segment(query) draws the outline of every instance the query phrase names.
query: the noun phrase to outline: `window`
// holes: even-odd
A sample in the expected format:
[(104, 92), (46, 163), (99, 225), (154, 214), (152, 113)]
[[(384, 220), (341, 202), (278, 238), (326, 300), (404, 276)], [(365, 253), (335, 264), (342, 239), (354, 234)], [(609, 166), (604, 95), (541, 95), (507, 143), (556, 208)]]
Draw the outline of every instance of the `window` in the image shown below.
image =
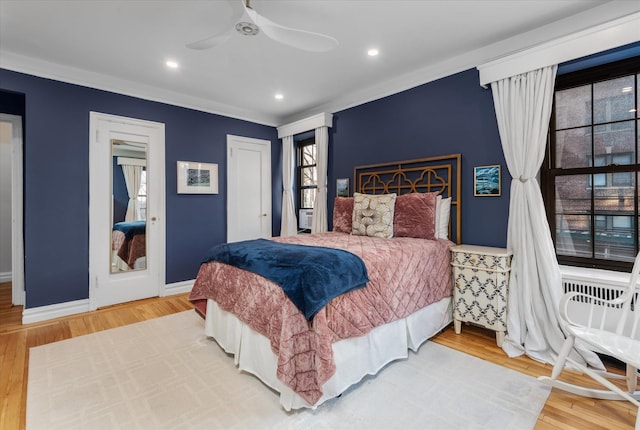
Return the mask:
[(138, 215), (137, 219), (142, 220), (146, 220), (147, 198), (147, 179), (146, 181), (147, 176), (146, 174), (147, 172), (144, 166), (141, 175), (141, 180), (137, 198), (138, 204)]
[(299, 141), (297, 147), (297, 167), (298, 197), (298, 209), (313, 209), (317, 187), (316, 145), (315, 138)]
[(638, 226), (640, 219), (638, 210), (640, 169), (638, 151), (640, 132), (638, 112), (640, 57), (630, 59), (557, 77), (546, 160), (541, 172), (545, 204), (559, 262), (563, 264), (628, 271), (638, 250)]

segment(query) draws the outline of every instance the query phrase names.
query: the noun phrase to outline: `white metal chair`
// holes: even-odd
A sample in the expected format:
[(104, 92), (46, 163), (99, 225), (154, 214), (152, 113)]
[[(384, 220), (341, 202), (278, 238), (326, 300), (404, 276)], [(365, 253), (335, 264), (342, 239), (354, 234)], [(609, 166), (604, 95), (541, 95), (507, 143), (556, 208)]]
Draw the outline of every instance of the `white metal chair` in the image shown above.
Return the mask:
[[(571, 292), (564, 295), (560, 304), (560, 315), (567, 323), (566, 327), (567, 337), (552, 371), (551, 377), (542, 377), (538, 379), (554, 387), (579, 395), (598, 399), (617, 400), (628, 400), (638, 408), (635, 430), (640, 430), (640, 391), (637, 392), (640, 364), (640, 289), (638, 282), (640, 278), (640, 252), (636, 257), (628, 286), (615, 298), (607, 300), (580, 292)], [(613, 357), (626, 364), (626, 376), (589, 368), (568, 357), (577, 338), (597, 352)], [(567, 362), (608, 389), (594, 389), (557, 380)], [(627, 392), (611, 382), (610, 379), (626, 379)], [(588, 316), (577, 315), (576, 309), (588, 307)]]

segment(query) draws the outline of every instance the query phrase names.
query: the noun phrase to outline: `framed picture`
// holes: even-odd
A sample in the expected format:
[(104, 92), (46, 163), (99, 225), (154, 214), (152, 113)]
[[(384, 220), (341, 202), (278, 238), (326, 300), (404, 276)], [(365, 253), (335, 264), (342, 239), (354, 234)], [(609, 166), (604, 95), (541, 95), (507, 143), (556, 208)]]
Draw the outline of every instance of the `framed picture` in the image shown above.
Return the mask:
[(339, 197), (348, 197), (349, 195), (349, 179), (347, 178), (336, 179), (337, 188), (336, 186), (336, 196)]
[(490, 165), (488, 166), (482, 166), (474, 167), (474, 196), (501, 196), (501, 165)]
[(183, 161), (177, 161), (177, 193), (182, 194), (218, 194), (218, 164)]

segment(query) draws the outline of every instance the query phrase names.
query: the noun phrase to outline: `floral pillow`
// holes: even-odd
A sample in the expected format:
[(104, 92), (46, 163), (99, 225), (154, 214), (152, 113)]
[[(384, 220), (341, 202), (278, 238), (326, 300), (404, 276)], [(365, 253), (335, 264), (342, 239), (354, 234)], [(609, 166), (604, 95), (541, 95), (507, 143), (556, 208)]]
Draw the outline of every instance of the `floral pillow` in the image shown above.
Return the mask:
[(336, 197), (334, 202), (333, 217), (333, 231), (335, 232), (352, 233), (352, 220), (354, 204), (354, 197)]
[(428, 239), (435, 239), (435, 233), (436, 207), (437, 195), (436, 191), (429, 193), (414, 193), (397, 196), (395, 205), (394, 224), (393, 231), (395, 237), (410, 237)]
[(357, 235), (375, 237), (389, 238), (393, 237), (393, 227), (394, 213), (396, 197), (396, 193), (377, 195), (371, 195), (358, 193), (354, 193), (354, 205), (352, 221), (352, 234)]

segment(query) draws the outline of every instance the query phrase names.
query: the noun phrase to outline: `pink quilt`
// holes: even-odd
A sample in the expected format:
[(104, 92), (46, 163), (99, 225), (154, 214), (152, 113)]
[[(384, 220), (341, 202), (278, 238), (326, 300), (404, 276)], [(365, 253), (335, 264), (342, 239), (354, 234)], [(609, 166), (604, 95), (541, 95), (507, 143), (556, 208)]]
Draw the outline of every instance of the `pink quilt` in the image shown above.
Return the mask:
[(329, 232), (318, 234), (273, 238), (281, 242), (331, 247), (347, 250), (361, 257), (366, 265), (370, 281), (365, 288), (355, 290), (334, 299), (309, 323), (278, 285), (256, 274), (216, 262), (205, 263), (201, 267), (189, 298), (198, 307), (207, 299), (212, 299), (224, 310), (232, 313), (254, 330), (269, 338), (273, 352), (278, 356), (277, 377), (313, 406), (322, 396), (322, 385), (336, 372), (331, 344), (342, 339), (364, 335), (377, 326), (403, 318), (420, 309), (451, 295), (450, 257), (449, 248), (453, 243), (445, 240), (429, 240), (403, 237), (388, 239)]

